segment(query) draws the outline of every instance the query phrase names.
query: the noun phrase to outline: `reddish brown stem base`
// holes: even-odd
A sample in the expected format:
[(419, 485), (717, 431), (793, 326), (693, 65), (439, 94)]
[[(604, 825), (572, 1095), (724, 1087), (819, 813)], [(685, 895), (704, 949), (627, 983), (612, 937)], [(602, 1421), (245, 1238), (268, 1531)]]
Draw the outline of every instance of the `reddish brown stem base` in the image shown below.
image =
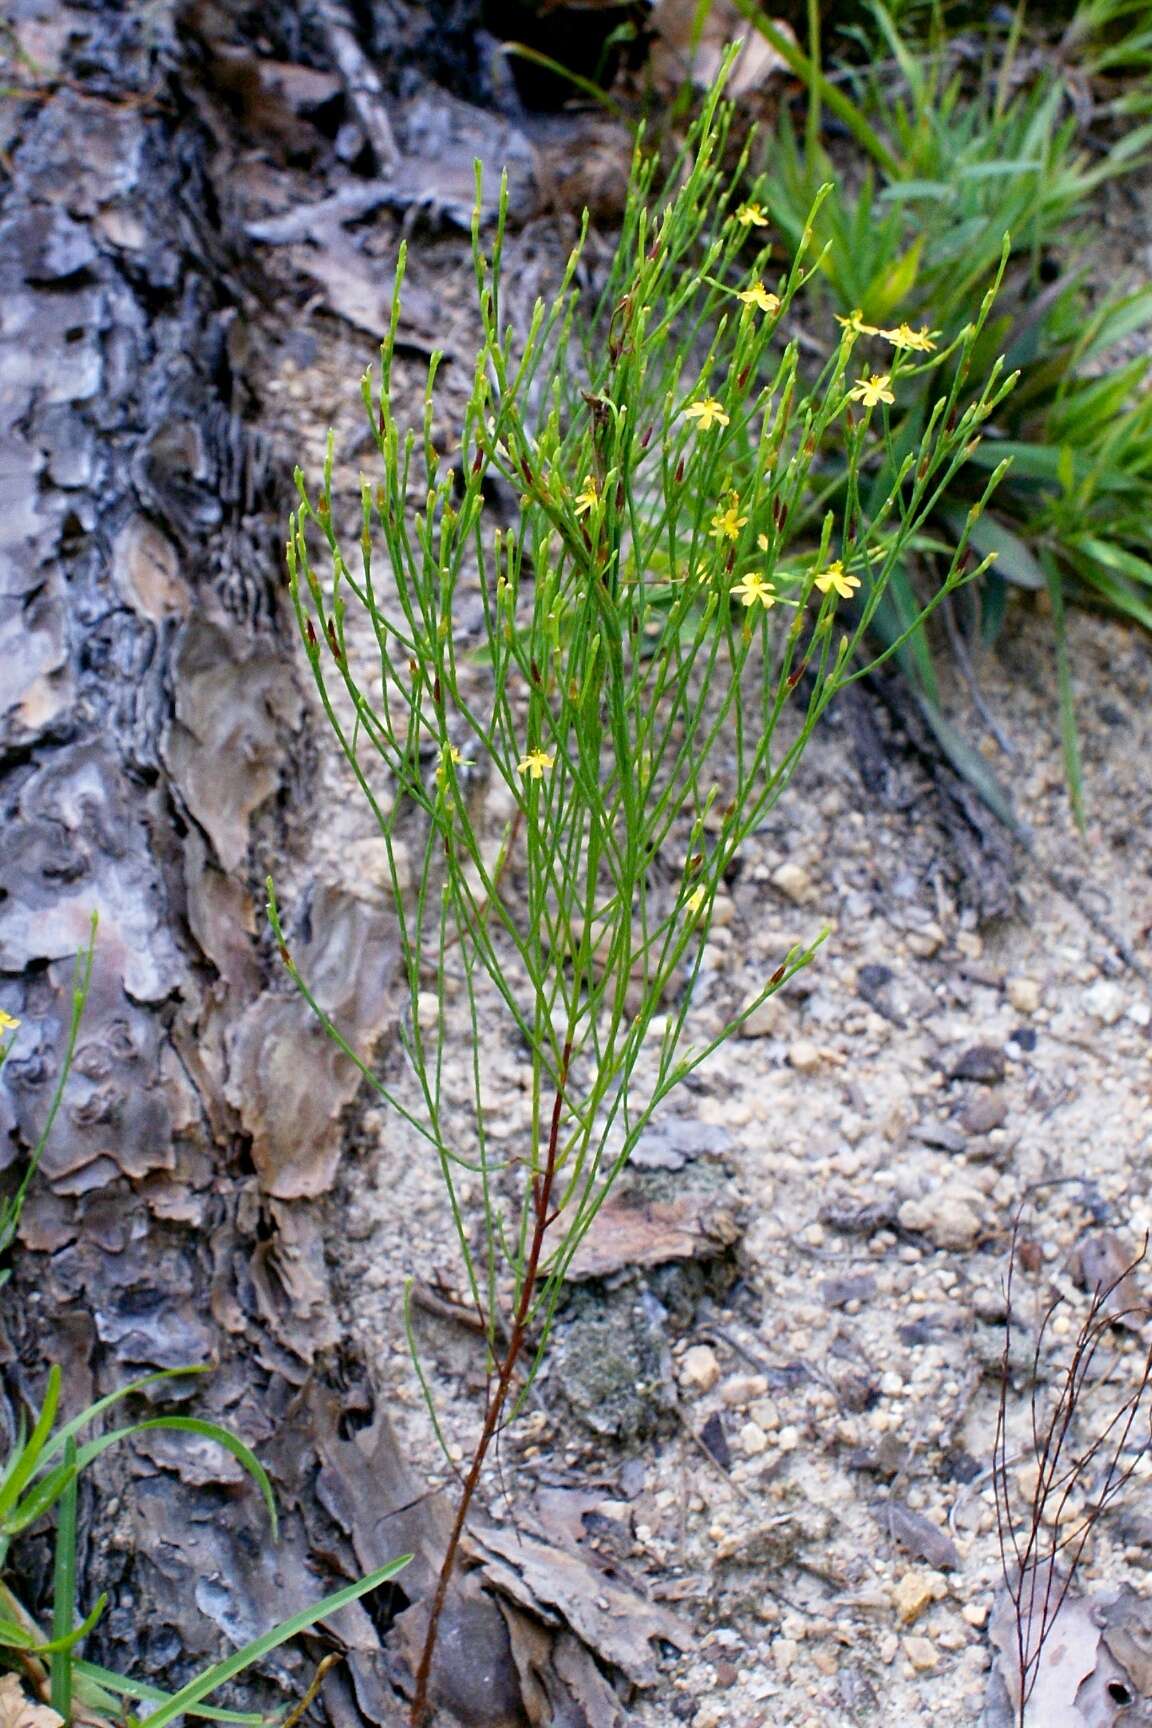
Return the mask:
[(424, 1728), (430, 1716), (429, 1688), (440, 1623), (465, 1526), (491, 1444), (499, 1432), (516, 1370), (526, 1341), (528, 1321), (537, 1285), (545, 1235), (556, 1214), (549, 1210), (556, 1172), (563, 1099), (571, 1051), (571, 1043), (565, 1043), (553, 1106), (544, 1170), (534, 1180), (532, 1201), (533, 1229), (526, 1259), (520, 1295), (503, 1357), (498, 1365), (495, 1384), (486, 1409), (485, 1419), (460, 1496), (432, 1602), (427, 1631), (416, 1676), (409, 1728)]

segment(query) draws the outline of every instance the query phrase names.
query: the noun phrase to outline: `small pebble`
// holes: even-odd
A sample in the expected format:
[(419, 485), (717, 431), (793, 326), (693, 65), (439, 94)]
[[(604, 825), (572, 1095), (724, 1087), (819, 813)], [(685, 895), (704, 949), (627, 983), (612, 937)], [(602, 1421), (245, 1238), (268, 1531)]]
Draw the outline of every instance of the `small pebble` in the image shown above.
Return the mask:
[(801, 866), (793, 862), (786, 862), (778, 867), (772, 874), (771, 881), (774, 887), (795, 903), (802, 903), (809, 895), (812, 884), (807, 871)]
[(747, 1038), (770, 1036), (778, 1032), (784, 1020), (786, 1011), (783, 1003), (778, 996), (770, 996), (760, 1003), (748, 1016), (740, 1028), (740, 1036)]
[(912, 1570), (900, 1579), (893, 1590), (893, 1601), (900, 1619), (905, 1624), (912, 1624), (925, 1609), (936, 1600), (936, 1591), (932, 1582), (926, 1574)]
[(1036, 979), (1022, 975), (1008, 977), (1005, 988), (1008, 999), (1015, 1011), (1025, 1015), (1032, 1015), (1040, 1008), (1042, 999), (1040, 984)]
[(686, 1351), (679, 1365), (679, 1378), (682, 1386), (697, 1393), (706, 1393), (716, 1385), (720, 1375), (720, 1367), (715, 1352), (708, 1345), (695, 1345)]
[(926, 1637), (912, 1634), (904, 1639), (903, 1644), (906, 1656), (913, 1669), (919, 1672), (928, 1672), (936, 1667), (939, 1659), (937, 1650), (931, 1640)]
[(799, 1072), (812, 1072), (821, 1066), (823, 1059), (822, 1051), (816, 1044), (808, 1040), (801, 1039), (796, 1041), (789, 1047), (788, 1058), (790, 1066)]
[(746, 1456), (756, 1456), (761, 1454), (768, 1448), (768, 1438), (763, 1429), (756, 1423), (748, 1420), (740, 1429), (738, 1437), (741, 1448)]
[(764, 1395), (768, 1390), (768, 1381), (765, 1376), (756, 1374), (739, 1374), (728, 1377), (720, 1387), (720, 1399), (728, 1406), (734, 1408), (745, 1406)]

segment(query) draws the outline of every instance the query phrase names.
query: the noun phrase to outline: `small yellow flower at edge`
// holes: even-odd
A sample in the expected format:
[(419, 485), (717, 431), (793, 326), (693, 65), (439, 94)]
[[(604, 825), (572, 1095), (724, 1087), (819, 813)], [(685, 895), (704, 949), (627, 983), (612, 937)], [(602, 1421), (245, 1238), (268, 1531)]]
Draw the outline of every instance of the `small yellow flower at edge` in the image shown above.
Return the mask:
[(706, 891), (704, 886), (699, 886), (688, 896), (685, 902), (685, 907), (689, 915), (695, 916), (700, 910), (706, 897)]
[(594, 476), (585, 476), (582, 490), (576, 495), (575, 500), (576, 509), (575, 513), (578, 517), (596, 508), (599, 502), (599, 496)]
[(866, 408), (872, 408), (881, 403), (893, 404), (896, 398), (890, 387), (891, 383), (891, 375), (873, 373), (867, 379), (861, 378), (849, 392), (849, 401), (860, 401)]
[(543, 776), (544, 772), (553, 766), (555, 759), (554, 755), (550, 755), (540, 749), (536, 749), (523, 756), (517, 765), (517, 772), (539, 781)]
[(769, 220), (767, 214), (758, 202), (745, 202), (738, 207), (735, 213), (736, 220), (746, 227), (767, 227)]
[(0, 1009), (0, 1033), (17, 1030), (21, 1024), (20, 1020), (11, 1016), (6, 1012)]
[(732, 501), (726, 510), (716, 513), (711, 519), (711, 537), (719, 539), (738, 540), (742, 529), (747, 523), (748, 517), (739, 515), (739, 502), (737, 494), (732, 493)]
[(721, 403), (713, 397), (708, 397), (688, 405), (685, 411), (686, 417), (695, 420), (700, 431), (706, 431), (714, 425), (725, 427), (730, 423), (730, 416), (725, 412)]
[(781, 301), (777, 295), (766, 290), (762, 281), (757, 279), (750, 288), (738, 292), (737, 297), (745, 306), (754, 307), (770, 315), (780, 310)]
[(931, 332), (925, 326), (918, 331), (913, 331), (907, 323), (903, 322), (894, 329), (881, 329), (878, 333), (897, 349), (930, 353), (935, 351), (937, 345), (933, 337), (939, 332)]
[(442, 746), (441, 759), (436, 770), (436, 780), (438, 785), (442, 787), (448, 783), (448, 764), (460, 765), (463, 759), (460, 750), (454, 745), (449, 743)]
[(749, 608), (758, 602), (767, 610), (776, 604), (777, 598), (775, 587), (757, 572), (750, 572), (736, 585), (731, 588), (730, 593), (743, 601), (744, 606)]
[(841, 598), (850, 599), (854, 591), (861, 587), (860, 580), (857, 576), (845, 573), (842, 560), (836, 560), (814, 578), (814, 585), (821, 592), (826, 594), (834, 590)]
[(876, 335), (880, 333), (879, 327), (873, 326), (863, 322), (861, 308), (855, 308), (848, 316), (835, 315), (836, 321), (844, 329), (854, 334)]

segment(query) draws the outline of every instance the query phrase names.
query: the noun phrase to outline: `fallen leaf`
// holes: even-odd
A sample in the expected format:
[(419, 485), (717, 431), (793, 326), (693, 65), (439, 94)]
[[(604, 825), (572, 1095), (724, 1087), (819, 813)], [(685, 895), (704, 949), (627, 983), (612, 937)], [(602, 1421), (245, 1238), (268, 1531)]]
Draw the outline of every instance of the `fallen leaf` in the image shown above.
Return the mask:
[(652, 1266), (678, 1260), (713, 1259), (733, 1248), (743, 1232), (731, 1203), (723, 1196), (702, 1196), (699, 1191), (687, 1191), (670, 1199), (649, 1199), (634, 1190), (619, 1188), (610, 1196), (598, 1215), (594, 1227), (577, 1251), (566, 1274), (573, 1281), (601, 1277), (628, 1267)]
[(594, 1563), (593, 1558), (515, 1530), (486, 1529), (469, 1540), (489, 1581), (523, 1607), (547, 1621), (562, 1620), (602, 1661), (617, 1669), (637, 1686), (652, 1686), (657, 1679), (651, 1644), (657, 1640), (686, 1651), (693, 1639), (685, 1623)]
[(63, 1728), (63, 1718), (52, 1708), (31, 1702), (26, 1696), (16, 1675), (10, 1673), (0, 1678), (0, 1728)]
[[(738, 100), (760, 90), (773, 79), (789, 72), (786, 60), (766, 39), (751, 27), (733, 0), (713, 0), (704, 15), (695, 0), (657, 0), (649, 20), (658, 40), (652, 56), (653, 76), (662, 82), (679, 83), (686, 75), (699, 89), (713, 86), (729, 44), (740, 43), (742, 47), (726, 85), (726, 94)], [(794, 33), (786, 21), (776, 18), (770, 20), (779, 32), (795, 43)]]
[(1104, 1297), (1102, 1312), (1112, 1323), (1133, 1331), (1139, 1331), (1148, 1317), (1149, 1305), (1136, 1274), (1142, 1257), (1127, 1250), (1118, 1235), (1111, 1231), (1100, 1231), (1087, 1236), (1074, 1250), (1071, 1261), (1073, 1275), (1080, 1287), (1098, 1299)]
[(959, 1568), (961, 1561), (955, 1545), (947, 1532), (922, 1515), (898, 1501), (888, 1501), (881, 1515), (881, 1522), (886, 1524), (891, 1538), (916, 1558), (922, 1559), (937, 1570), (953, 1570)]

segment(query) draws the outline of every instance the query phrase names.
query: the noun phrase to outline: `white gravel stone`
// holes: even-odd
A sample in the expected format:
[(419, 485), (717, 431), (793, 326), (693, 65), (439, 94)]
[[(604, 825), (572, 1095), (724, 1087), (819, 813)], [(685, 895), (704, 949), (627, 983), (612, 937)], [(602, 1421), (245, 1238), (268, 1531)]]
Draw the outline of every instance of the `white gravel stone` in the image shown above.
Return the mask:
[(803, 903), (809, 896), (812, 886), (811, 878), (806, 870), (796, 862), (784, 862), (772, 873), (771, 882), (778, 890), (795, 903)]
[(960, 1250), (968, 1249), (975, 1243), (984, 1225), (985, 1201), (976, 1191), (966, 1188), (943, 1188), (924, 1197), (906, 1200), (900, 1208), (898, 1216), (902, 1228), (924, 1233), (939, 1247)]
[(1042, 995), (1040, 984), (1036, 979), (1023, 975), (1016, 975), (1008, 978), (1006, 982), (1006, 993), (1011, 1006), (1018, 1012), (1025, 1015), (1032, 1015), (1041, 1007)]
[(708, 1392), (719, 1381), (720, 1367), (715, 1352), (708, 1345), (695, 1345), (686, 1351), (679, 1365), (679, 1379), (683, 1387), (700, 1394)]

